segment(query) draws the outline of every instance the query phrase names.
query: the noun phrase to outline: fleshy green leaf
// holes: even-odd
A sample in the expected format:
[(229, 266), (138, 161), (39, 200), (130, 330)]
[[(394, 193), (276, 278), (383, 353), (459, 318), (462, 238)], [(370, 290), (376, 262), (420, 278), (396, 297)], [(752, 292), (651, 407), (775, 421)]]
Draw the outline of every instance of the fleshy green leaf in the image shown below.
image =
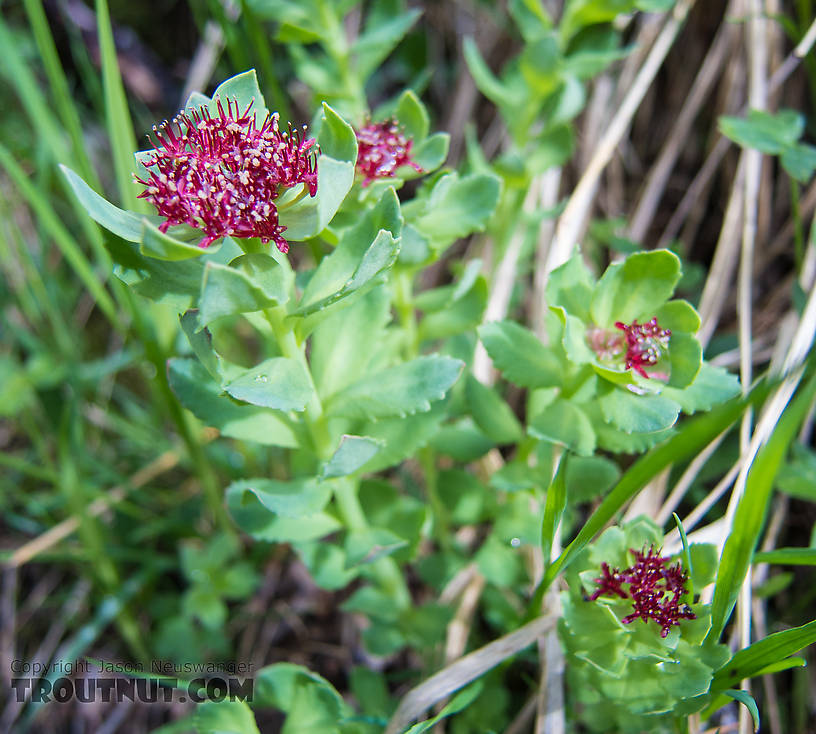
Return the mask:
[(562, 445), (579, 455), (588, 456), (594, 451), (596, 444), (596, 435), (586, 414), (575, 404), (559, 397), (554, 401), (540, 414), (531, 421), (528, 428), (529, 433), (539, 439)]
[(217, 110), (216, 102), (220, 98), (225, 109), (227, 100), (236, 100), (241, 113), (251, 104), (255, 117), (257, 127), (260, 128), (269, 113), (259, 86), (255, 70), (253, 69), (236, 75), (224, 81), (215, 89), (210, 107), (211, 113)]
[(492, 389), (484, 385), (471, 375), (467, 376), (465, 388), (466, 395), (471, 414), (475, 422), (489, 438), (499, 444), (507, 444), (519, 442), (523, 435), (523, 430), (521, 425), (513, 412), (504, 400)]
[(444, 247), (456, 239), (484, 229), (497, 204), (500, 191), (500, 179), (490, 174), (471, 174), (461, 178), (456, 172), (443, 176), (436, 182), (422, 214), (413, 224), (418, 231), (427, 237), (438, 248)]
[(458, 378), (464, 365), (461, 361), (447, 357), (432, 355), (418, 358), (364, 377), (330, 399), (326, 408), (327, 414), (376, 419), (430, 410), (432, 401), (441, 399)]
[(227, 266), (208, 262), (205, 268), (201, 286), (199, 319), (202, 327), (220, 317), (241, 314), (256, 311), (285, 303), (287, 299), (291, 275), (270, 256), (260, 253), (242, 255)]
[(237, 404), (221, 393), (221, 389), (200, 363), (192, 359), (175, 358), (168, 361), (168, 376), (170, 385), (182, 404), (206, 424), (219, 429), (224, 435), (239, 439), (253, 441), (261, 444), (294, 448), (299, 445), (298, 438), (291, 424), (284, 414), (248, 405)]
[(605, 328), (612, 328), (617, 320), (628, 324), (637, 319), (649, 319), (670, 298), (681, 275), (681, 266), (679, 258), (668, 250), (654, 250), (631, 255), (622, 263), (612, 263), (596, 285), (590, 309), (594, 323)]
[(343, 435), (337, 449), (331, 458), (323, 467), (322, 474), (323, 478), (339, 477), (351, 474), (362, 468), (380, 449), (383, 445), (383, 441), (364, 436)]
[(746, 118), (722, 116), (717, 120), (722, 133), (742, 146), (755, 149), (768, 154), (779, 154), (787, 147), (795, 144), (804, 131), (804, 117), (795, 111), (787, 109), (774, 114), (758, 110), (750, 110)]
[(242, 701), (225, 699), (221, 701), (206, 701), (195, 708), (194, 721), (196, 731), (200, 734), (260, 734), (253, 714), (247, 703)]
[(802, 183), (806, 183), (811, 179), (816, 168), (816, 147), (808, 144), (798, 144), (783, 151), (780, 160), (783, 167), (791, 177)]
[(599, 397), (598, 401), (605, 419), (618, 429), (628, 433), (649, 433), (663, 430), (674, 425), (680, 411), (680, 406), (672, 400), (662, 395), (637, 395), (624, 388), (612, 388)]
[[(254, 493), (240, 486), (227, 493), (226, 498), (230, 513), (239, 528), (257, 540), (272, 542), (305, 542), (324, 537), (341, 528), (340, 522), (332, 515), (321, 511), (305, 514), (291, 515), (280, 514), (270, 511)], [(283, 507), (287, 500), (286, 496), (278, 498), (268, 496), (267, 501)], [(289, 507), (298, 507), (295, 503)]]
[(440, 407), (432, 407), (431, 411), (398, 418), (382, 419), (365, 424), (360, 431), (366, 435), (384, 442), (384, 447), (366, 466), (368, 472), (376, 472), (394, 466), (406, 458), (414, 455), (417, 450), (424, 447), (438, 431), (445, 414)]
[(397, 121), (403, 128), (406, 134), (415, 141), (422, 141), (427, 137), (430, 123), (426, 108), (412, 90), (408, 89), (402, 93), (397, 103), (396, 116)]
[(439, 132), (428, 137), (420, 143), (412, 148), (410, 156), (411, 160), (421, 168), (421, 173), (428, 173), (434, 171), (444, 163), (448, 155), (450, 140), (449, 133)]
[(287, 481), (283, 481), (261, 478), (234, 481), (226, 489), (228, 495), (242, 495), (246, 492), (252, 493), (268, 511), (287, 517), (299, 517), (312, 514), (324, 508), (330, 498), (330, 485), (319, 482), (316, 478), (304, 478)]
[(308, 315), (319, 311), (359, 290), (364, 286), (374, 283), (375, 279), (392, 265), (398, 252), (398, 245), (402, 222), (399, 201), (393, 188), (388, 187), (374, 207), (366, 212), (355, 225), (344, 232), (334, 252), (324, 258), (312, 276), (305, 290), (299, 308), (294, 312), (299, 315)]
[(278, 708), (288, 715), (280, 734), (327, 734), (338, 731), (339, 722), (350, 714), (350, 709), (330, 683), (320, 676), (301, 666), (288, 663), (279, 663), (261, 669), (256, 677), (256, 686), (255, 705)]
[(668, 356), (671, 367), (669, 386), (681, 389), (690, 386), (699, 373), (702, 365), (702, 348), (698, 340), (690, 334), (684, 333), (671, 333)]
[(243, 372), (224, 384), (224, 390), (234, 398), (257, 406), (285, 411), (289, 410), (302, 411), (315, 394), (309, 376), (297, 360), (281, 357), (269, 359)]
[(302, 316), (308, 316), (324, 310), (336, 303), (359, 291), (364, 287), (374, 284), (380, 275), (390, 269), (396, 261), (399, 251), (399, 242), (389, 231), (381, 230), (361, 258), (358, 265), (350, 279), (337, 291), (319, 300), (311, 302), (296, 309), (292, 314)]
[(385, 326), (391, 320), (389, 289), (384, 286), (375, 286), (350, 306), (329, 316), (316, 328), (311, 337), (310, 367), (316, 387), (321, 398), (326, 398), (348, 385), (361, 375), (366, 374), (372, 361), (383, 348), (385, 337)]
[(389, 17), (372, 28), (369, 23), (353, 45), (352, 51), (356, 57), (357, 71), (361, 79), (366, 80), (394, 49), (414, 24), (423, 11), (416, 8), (412, 8), (406, 11)]
[(700, 326), (700, 318), (698, 313), (687, 301), (678, 299), (669, 301), (655, 311), (654, 315), (657, 319), (660, 326), (670, 330), (674, 333), (679, 332), (696, 333)]
[(562, 307), (567, 313), (577, 317), (585, 322), (590, 322), (589, 307), (592, 298), (594, 283), (591, 275), (584, 263), (580, 252), (576, 252), (568, 261), (551, 272), (549, 276), (545, 290), (548, 305)]
[(485, 62), (474, 40), (467, 36), (463, 43), (463, 53), (465, 61), (477, 87), (482, 94), (497, 105), (511, 108), (520, 105), (524, 102), (517, 90), (512, 88), (505, 84), (494, 75)]
[(223, 240), (219, 240), (206, 249), (183, 241), (161, 232), (157, 227), (145, 218), (143, 218), (140, 239), (140, 252), (147, 256), (166, 261), (177, 261), (200, 257), (209, 251), (213, 251), (220, 247)]
[(357, 157), (357, 139), (353, 129), (348, 123), (327, 104), (323, 102), (323, 116), (318, 137), (318, 141), (322, 154), (340, 162), (349, 162), (355, 165)]
[(714, 406), (734, 397), (740, 393), (740, 384), (737, 376), (728, 372), (723, 368), (716, 367), (704, 362), (691, 385), (680, 390), (670, 386), (663, 387), (662, 394), (679, 404), (684, 412), (691, 413), (702, 410), (709, 410)]
[(495, 365), (509, 381), (521, 386), (532, 388), (561, 386), (563, 367), (554, 353), (540, 342), (532, 332), (511, 321), (502, 321), (485, 324), (479, 328), (479, 336)]
[(319, 235), (332, 220), (353, 184), (357, 150), (356, 136), (351, 126), (340, 117), (331, 107), (324, 103), (322, 120), (318, 137), (321, 152), (317, 161), (318, 180), (316, 197), (306, 196), (297, 203), (279, 212), (279, 221), (286, 229), (284, 236), (291, 241), (301, 241)]
[(346, 567), (350, 568), (358, 565), (372, 563), (381, 557), (393, 554), (398, 550), (407, 546), (409, 541), (384, 528), (370, 528), (356, 529), (347, 535), (345, 544), (346, 556)]
[(132, 212), (122, 210), (109, 202), (90, 188), (81, 177), (65, 165), (60, 165), (60, 169), (70, 185), (78, 201), (85, 209), (89, 216), (99, 224), (118, 236), (130, 242), (139, 242), (142, 237), (142, 227), (143, 217)]

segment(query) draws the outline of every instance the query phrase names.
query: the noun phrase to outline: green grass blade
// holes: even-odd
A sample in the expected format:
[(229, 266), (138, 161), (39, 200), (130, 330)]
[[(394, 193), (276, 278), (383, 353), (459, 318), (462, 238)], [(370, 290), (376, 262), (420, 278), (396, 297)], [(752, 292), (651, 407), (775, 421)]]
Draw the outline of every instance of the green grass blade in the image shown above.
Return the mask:
[(760, 562), (784, 565), (816, 565), (816, 548), (782, 548), (769, 551), (759, 552), (754, 555), (754, 563), (760, 563)]
[(764, 672), (769, 666), (777, 664), (807, 646), (816, 642), (816, 620), (804, 625), (772, 634), (735, 653), (723, 667), (714, 674), (711, 691), (723, 690), (737, 684), (742, 680)]
[(747, 572), (763, 526), (773, 486), (773, 482), (784, 458), (816, 395), (816, 377), (811, 377), (807, 384), (788, 405), (769, 440), (758, 452), (747, 475), (744, 492), (734, 515), (732, 526), (724, 547), (718, 570), (712, 604), (712, 625), (707, 638), (714, 640), (719, 638), (734, 607), (739, 591)]
[(121, 326), (115, 303), (100, 281), (79, 245), (57, 216), (45, 196), (32, 183), (5, 147), (0, 143), (0, 165), (6, 172), (20, 193), (31, 207), (45, 230), (52, 238), (66, 259), (105, 315), (118, 330)]
[(545, 565), (549, 564), (552, 554), (552, 550), (557, 528), (566, 507), (566, 469), (568, 454), (564, 453), (559, 464), (556, 474), (547, 491), (542, 524), (541, 546)]
[(144, 203), (137, 198), (137, 190), (132, 181), (132, 173), (134, 169), (133, 155), (136, 150), (136, 143), (131, 116), (128, 107), (116, 53), (107, 0), (95, 0), (100, 49), (107, 127), (111, 145), (115, 174), (120, 201), (124, 208), (135, 211), (146, 211)]
[(101, 188), (98, 178), (85, 149), (80, 118), (58, 55), (41, 0), (24, 0), (24, 5), (29, 21), (51, 89), (55, 108), (62, 124), (71, 139), (73, 156), (83, 178), (96, 188)]

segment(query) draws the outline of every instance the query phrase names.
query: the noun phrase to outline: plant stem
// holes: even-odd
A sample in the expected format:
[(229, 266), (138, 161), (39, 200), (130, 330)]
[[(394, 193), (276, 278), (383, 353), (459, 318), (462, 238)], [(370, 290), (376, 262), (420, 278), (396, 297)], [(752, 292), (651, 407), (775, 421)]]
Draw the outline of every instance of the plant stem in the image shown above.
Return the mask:
[(323, 412), (322, 405), (316, 390), (302, 344), (299, 345), (293, 330), (286, 325), (285, 321), (287, 314), (285, 307), (279, 306), (264, 311), (282, 355), (287, 358), (298, 361), (302, 366), (312, 385), (312, 396), (305, 408), (305, 420), (312, 440), (314, 452), (319, 460), (327, 460), (331, 455), (333, 447), (326, 420)]
[[(345, 476), (334, 481), (334, 495), (338, 511), (349, 530), (354, 531), (368, 531), (369, 525), (359, 501), (359, 481)], [(393, 558), (384, 555), (370, 564), (373, 575), (381, 586), (396, 603), (399, 608), (406, 609), (411, 605), (411, 598), (403, 577), (402, 573)]]
[(407, 359), (412, 359), (418, 356), (419, 350), (418, 328), (416, 320), (412, 289), (413, 273), (407, 270), (394, 268), (394, 304), (402, 327), (405, 333), (404, 352)]
[[(298, 343), (294, 331), (286, 325), (286, 307), (276, 307), (264, 310), (264, 312), (283, 356), (300, 362), (312, 383), (312, 397), (305, 409), (304, 420), (311, 437), (315, 454), (320, 462), (329, 459), (334, 449), (334, 445), (317, 391), (314, 385), (303, 345)], [(363, 531), (368, 529), (369, 525), (359, 501), (359, 482), (347, 477), (332, 481), (336, 506), (349, 531)], [(410, 606), (411, 598), (400, 569), (391, 557), (381, 557), (371, 564), (372, 573), (380, 584), (402, 609)]]
[(452, 535), (450, 529), (450, 525), (448, 509), (442, 501), (438, 493), (438, 473), (435, 458), (435, 451), (429, 447), (425, 447), (420, 452), (420, 461), (424, 473), (426, 494), (433, 511), (434, 520), (433, 525), (433, 531), (435, 538), (443, 550), (450, 550), (452, 545)]

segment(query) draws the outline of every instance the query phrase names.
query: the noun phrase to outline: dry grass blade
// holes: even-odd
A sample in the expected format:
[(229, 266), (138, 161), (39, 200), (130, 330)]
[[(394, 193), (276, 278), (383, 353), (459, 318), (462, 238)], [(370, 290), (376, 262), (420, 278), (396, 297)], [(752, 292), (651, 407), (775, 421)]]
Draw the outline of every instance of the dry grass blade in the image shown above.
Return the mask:
[(695, 0), (680, 0), (667, 20), (653, 47), (600, 141), (588, 166), (577, 185), (559, 221), (554, 241), (548, 254), (547, 267), (550, 271), (567, 260), (573, 248), (578, 241), (585, 224), (601, 174), (627, 130), (637, 109), (644, 97), (675, 40)]
[(518, 629), (467, 655), (435, 674), (413, 689), (403, 698), (389, 722), (383, 734), (397, 734), (433, 705), (479, 677), (503, 661), (527, 647), (556, 626), (557, 619), (553, 614), (539, 617)]
[[(645, 180), (640, 198), (634, 208), (629, 229), (629, 238), (639, 243), (644, 240), (664, 192), (673, 168), (687, 141), (695, 119), (710, 93), (714, 83), (720, 75), (726, 59), (736, 44), (739, 31), (737, 26), (728, 22), (722, 22), (684, 103), (656, 161)], [(731, 0), (726, 11), (726, 17), (735, 12), (738, 0)]]
[[(89, 517), (97, 517), (113, 505), (123, 500), (129, 492), (146, 484), (177, 465), (180, 458), (178, 453), (172, 450), (164, 453), (132, 476), (128, 485), (111, 488), (104, 497), (99, 498), (87, 506), (86, 513)], [(5, 564), (11, 568), (18, 568), (66, 538), (77, 530), (81, 521), (78, 516), (71, 516), (15, 550)]]

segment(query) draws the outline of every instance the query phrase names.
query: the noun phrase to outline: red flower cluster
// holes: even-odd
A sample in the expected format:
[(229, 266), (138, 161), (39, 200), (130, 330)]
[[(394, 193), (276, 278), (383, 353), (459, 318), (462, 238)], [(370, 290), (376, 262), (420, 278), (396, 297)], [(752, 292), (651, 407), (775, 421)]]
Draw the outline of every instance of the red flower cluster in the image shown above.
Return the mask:
[(621, 322), (616, 322), (615, 326), (624, 332), (627, 345), (627, 349), (625, 357), (625, 369), (633, 369), (644, 377), (649, 377), (644, 368), (646, 366), (652, 366), (656, 364), (660, 356), (668, 347), (671, 331), (660, 327), (655, 317), (643, 324), (638, 324), (636, 319), (630, 326)]
[(304, 137), (299, 130), (280, 131), (277, 113), (268, 115), (261, 127), (257, 128), (251, 102), (242, 113), (236, 101), (226, 100), (226, 111), (219, 98), (215, 116), (205, 107), (178, 115), (173, 121), (153, 130), (158, 144), (144, 163), (150, 171), (149, 179), (134, 178), (146, 188), (140, 195), (154, 205), (160, 215), (167, 219), (158, 228), (164, 233), (169, 226), (185, 223), (206, 233), (198, 245), (204, 249), (217, 239), (228, 235), (240, 238), (258, 237), (265, 243), (273, 240), (281, 252), (288, 252), (289, 244), (282, 235), (286, 228), (279, 224), (275, 200), (283, 189), (304, 183), (312, 197), (317, 193), (317, 169), (315, 141)]
[(370, 123), (356, 133), (358, 145), (357, 169), (365, 176), (363, 187), (378, 178), (391, 178), (398, 167), (406, 165), (412, 166), (416, 171), (421, 172), (421, 167), (410, 159), (410, 153), (413, 141), (402, 134), (395, 120), (387, 120), (379, 123)]
[[(668, 566), (669, 557), (659, 557), (652, 546), (647, 553), (631, 550), (635, 558), (635, 563), (622, 572), (618, 569), (611, 569), (607, 563), (602, 563), (602, 577), (595, 579), (599, 587), (589, 598), (593, 601), (604, 595), (616, 595), (624, 599), (632, 599), (634, 612), (621, 620), (627, 625), (639, 617), (645, 622), (649, 619), (653, 619), (661, 626), (661, 637), (666, 638), (672, 626), (679, 625), (679, 619), (696, 619), (696, 616), (686, 604), (681, 605), (680, 600), (687, 592), (685, 584), (688, 577), (679, 564)], [(628, 584), (628, 592), (622, 588), (622, 584)]]

